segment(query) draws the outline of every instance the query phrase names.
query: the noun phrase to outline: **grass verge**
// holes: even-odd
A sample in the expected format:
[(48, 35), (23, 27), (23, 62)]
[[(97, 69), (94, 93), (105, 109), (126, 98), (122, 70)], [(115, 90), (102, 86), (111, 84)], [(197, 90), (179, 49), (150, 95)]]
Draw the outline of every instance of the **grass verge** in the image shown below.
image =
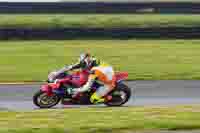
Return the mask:
[(194, 105), (188, 106), (154, 107), (130, 107), (108, 108), (101, 107), (93, 108), (72, 108), (57, 110), (58, 109), (48, 110), (40, 110), (28, 112), (16, 112), (4, 111), (0, 112), (0, 131), (6, 133), (54, 133), (75, 132), (79, 133), (84, 132), (95, 132), (99, 133), (102, 132), (125, 133), (133, 131), (144, 130), (189, 130), (200, 129), (200, 115), (199, 117), (200, 110), (200, 106)]
[(200, 79), (200, 59), (199, 61), (200, 53), (200, 40), (76, 40), (72, 41), (0, 41), (0, 81), (37, 81), (46, 80), (47, 75), (49, 71), (60, 68), (67, 64), (75, 63), (80, 53), (84, 51), (89, 51), (98, 58), (113, 65), (116, 71), (129, 71), (129, 79), (134, 80), (144, 80), (171, 79)]
[(0, 23), (0, 27), (3, 28), (27, 27), (32, 28), (54, 28), (75, 27), (102, 27), (106, 28), (121, 27), (127, 28), (128, 27), (168, 27), (172, 26), (177, 27), (190, 27), (199, 26), (200, 20), (200, 15), (166, 15), (168, 14), (162, 15), (131, 15), (109, 14), (105, 15), (105, 14), (94, 15), (90, 14), (82, 15), (75, 14), (71, 15), (70, 14), (66, 15), (62, 14), (52, 15), (22, 15), (24, 14), (18, 15), (13, 15), (3, 14), (5, 15), (0, 15), (1, 20)]

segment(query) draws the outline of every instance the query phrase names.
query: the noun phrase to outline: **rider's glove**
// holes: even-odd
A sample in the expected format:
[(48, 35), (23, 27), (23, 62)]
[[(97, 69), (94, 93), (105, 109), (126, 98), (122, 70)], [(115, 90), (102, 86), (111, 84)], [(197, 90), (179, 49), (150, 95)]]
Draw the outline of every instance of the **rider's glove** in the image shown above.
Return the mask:
[(54, 82), (55, 83), (59, 83), (60, 81), (60, 79), (56, 79)]
[(66, 67), (68, 68), (66, 69), (70, 70), (74, 67), (71, 65)]
[(57, 72), (51, 72), (48, 76), (48, 80), (51, 82), (53, 82), (53, 81), (57, 74)]

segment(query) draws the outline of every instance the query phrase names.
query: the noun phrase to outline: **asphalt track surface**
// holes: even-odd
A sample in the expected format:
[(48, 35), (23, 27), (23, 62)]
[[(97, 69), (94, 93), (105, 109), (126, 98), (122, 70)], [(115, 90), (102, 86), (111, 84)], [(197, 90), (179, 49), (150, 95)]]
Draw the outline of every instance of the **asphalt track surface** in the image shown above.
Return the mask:
[[(124, 105), (126, 106), (141, 106), (164, 105), (170, 105), (191, 104), (200, 104), (200, 81), (196, 80), (197, 81), (189, 80), (165, 80), (161, 81), (131, 81), (124, 83), (127, 84), (131, 89), (132, 87), (132, 96), (128, 103)], [(27, 111), (31, 110), (38, 109), (32, 102), (32, 97), (35, 92), (40, 88), (41, 84), (30, 84), (28, 85), (0, 85), (0, 109), (5, 109), (19, 111)], [(54, 108), (58, 108), (77, 107), (89, 107), (87, 106), (68, 106), (59, 104), (59, 105)], [(91, 105), (94, 106), (98, 106), (96, 105)]]

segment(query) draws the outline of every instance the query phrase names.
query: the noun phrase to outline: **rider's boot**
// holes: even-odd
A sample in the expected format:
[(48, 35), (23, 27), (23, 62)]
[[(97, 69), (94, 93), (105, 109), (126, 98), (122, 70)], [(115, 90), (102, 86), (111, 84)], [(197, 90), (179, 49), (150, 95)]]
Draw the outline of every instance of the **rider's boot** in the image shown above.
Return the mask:
[(96, 92), (91, 96), (90, 101), (95, 104), (99, 103), (103, 103), (107, 100), (103, 97), (98, 96)]

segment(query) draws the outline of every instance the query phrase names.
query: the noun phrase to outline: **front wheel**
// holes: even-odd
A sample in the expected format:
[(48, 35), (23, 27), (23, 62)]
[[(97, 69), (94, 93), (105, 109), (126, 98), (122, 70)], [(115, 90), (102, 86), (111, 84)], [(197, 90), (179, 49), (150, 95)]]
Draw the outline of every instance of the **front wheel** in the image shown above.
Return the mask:
[(127, 85), (123, 84), (117, 84), (116, 88), (108, 95), (111, 95), (112, 97), (112, 99), (104, 103), (108, 106), (120, 106), (126, 103), (129, 99), (131, 95), (131, 90)]
[(46, 94), (47, 93), (40, 90), (36, 92), (33, 97), (33, 103), (37, 106), (41, 108), (50, 108), (58, 104), (61, 99), (58, 95), (54, 94), (51, 96), (49, 96)]

